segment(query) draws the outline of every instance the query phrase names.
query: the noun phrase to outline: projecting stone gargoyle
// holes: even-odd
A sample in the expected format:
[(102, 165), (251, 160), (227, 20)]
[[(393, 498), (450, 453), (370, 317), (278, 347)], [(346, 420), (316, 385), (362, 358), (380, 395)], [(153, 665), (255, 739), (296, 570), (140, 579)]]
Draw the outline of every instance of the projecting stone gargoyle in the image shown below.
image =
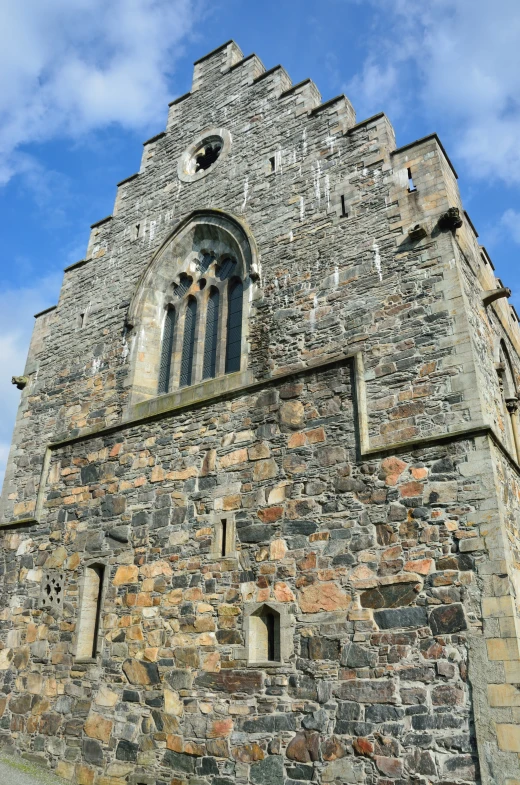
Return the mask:
[(454, 231), (462, 226), (462, 220), (460, 216), (459, 208), (455, 207), (450, 207), (439, 219), (438, 224), (439, 228), (444, 229), (450, 230)]
[(12, 379), (12, 384), (16, 386), (19, 390), (23, 390), (26, 386), (29, 380), (27, 376), (13, 376)]
[(481, 295), (483, 303), (486, 307), (491, 303), (496, 300), (504, 297), (509, 298), (511, 295), (511, 289), (507, 287), (501, 287), (491, 290), (487, 290), (483, 291)]

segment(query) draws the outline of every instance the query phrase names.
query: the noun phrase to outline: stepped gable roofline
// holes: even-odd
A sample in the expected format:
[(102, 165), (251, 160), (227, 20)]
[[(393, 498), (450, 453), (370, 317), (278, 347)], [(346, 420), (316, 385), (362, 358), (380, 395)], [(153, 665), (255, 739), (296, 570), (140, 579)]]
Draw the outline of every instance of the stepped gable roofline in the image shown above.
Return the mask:
[(265, 71), (257, 77), (254, 79), (253, 83), (255, 84), (279, 70), (285, 71), (285, 70), (282, 65), (279, 64)]
[(138, 178), (139, 174), (139, 172), (137, 172), (125, 178), (117, 183), (116, 186), (119, 187), (134, 180), (134, 179)]
[(229, 46), (233, 44), (239, 48), (235, 41), (231, 39), (226, 42), (195, 61), (194, 62), (194, 66), (201, 63), (222, 51)]
[(145, 146), (154, 142), (157, 141), (162, 138), (166, 135), (166, 131), (162, 131), (150, 138), (144, 142), (143, 141), (143, 146)]
[(282, 98), (287, 96), (291, 94), (300, 88), (312, 82), (311, 78), (307, 78), (294, 85), (282, 93), (281, 93), (279, 97)]
[(57, 309), (57, 305), (53, 305), (35, 314), (34, 313), (34, 318), (38, 318), (51, 312)]
[(257, 55), (253, 53), (238, 61), (238, 62), (231, 65), (228, 72), (230, 72), (236, 69), (250, 60), (256, 58), (261, 62)]
[(193, 94), (190, 92), (188, 92), (171, 101), (168, 105), (170, 107), (180, 103), (191, 96)]
[(258, 251), (255, 239), (250, 229), (245, 223), (230, 212), (211, 208), (193, 210), (180, 219), (174, 228), (155, 252), (147, 265), (138, 282), (128, 310), (127, 319), (127, 325), (132, 329), (140, 320), (139, 307), (144, 289), (157, 261), (176, 235), (180, 235), (191, 223), (196, 223), (198, 218), (201, 222), (223, 222), (233, 227), (242, 238), (248, 246), (250, 258), (249, 265), (250, 274), (258, 269)]
[(309, 115), (313, 116), (317, 114), (321, 111), (329, 107), (338, 102), (343, 101), (349, 101), (344, 94), (341, 94), (335, 97), (334, 97), (314, 108), (310, 110)]
[(357, 123), (346, 131), (344, 135), (349, 135), (360, 129), (368, 124), (386, 116), (384, 112), (380, 112), (365, 119)]
[(64, 272), (68, 272), (81, 267), (88, 263), (92, 259), (82, 259), (64, 268)]
[(90, 228), (93, 229), (98, 227), (106, 223), (107, 223), (113, 219), (113, 218), (112, 214), (103, 218), (92, 224), (91, 224)]
[(391, 152), (391, 155), (399, 154), (417, 145), (422, 144), (431, 140), (435, 140), (442, 152), (456, 179), (458, 179), (458, 175), (440, 139), (436, 132), (409, 143)]

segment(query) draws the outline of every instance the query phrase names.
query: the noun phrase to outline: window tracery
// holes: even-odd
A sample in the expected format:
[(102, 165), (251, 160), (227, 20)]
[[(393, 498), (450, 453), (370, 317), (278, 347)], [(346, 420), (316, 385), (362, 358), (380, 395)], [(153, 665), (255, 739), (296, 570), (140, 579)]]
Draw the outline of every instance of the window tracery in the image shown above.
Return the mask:
[[(199, 210), (182, 220), (156, 253), (145, 270), (130, 305), (127, 320), (129, 355), (129, 408), (156, 396), (183, 390), (232, 373), (242, 373), (241, 379), (218, 382), (210, 390), (227, 389), (229, 384), (242, 384), (249, 378), (248, 361), (249, 313), (255, 298), (252, 288), (258, 278), (255, 241), (238, 220), (217, 210)], [(207, 394), (208, 387), (204, 392), (193, 392), (196, 397)]]
[[(237, 263), (230, 255), (218, 260), (212, 252), (202, 251), (192, 265), (197, 272), (193, 277), (184, 272), (179, 275), (178, 281), (172, 282), (172, 301), (167, 303), (165, 315), (161, 348), (161, 359), (158, 382), (158, 394), (164, 394), (177, 387), (181, 388), (220, 375), (239, 371), (241, 363), (243, 303), (243, 281), (236, 275)], [(176, 330), (180, 333), (178, 340), (181, 347), (178, 374), (175, 359)]]

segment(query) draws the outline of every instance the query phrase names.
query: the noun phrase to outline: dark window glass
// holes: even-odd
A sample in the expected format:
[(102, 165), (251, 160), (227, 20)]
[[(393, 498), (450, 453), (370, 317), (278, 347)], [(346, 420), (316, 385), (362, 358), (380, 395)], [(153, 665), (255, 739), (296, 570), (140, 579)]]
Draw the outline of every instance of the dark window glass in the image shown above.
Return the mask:
[(175, 317), (175, 313), (174, 309), (169, 309), (166, 314), (165, 319), (162, 343), (161, 357), (159, 374), (158, 393), (163, 394), (168, 392), (173, 348)]
[(206, 330), (204, 352), (203, 378), (214, 378), (216, 373), (217, 340), (218, 336), (219, 300), (219, 292), (215, 288), (211, 293), (208, 301), (206, 323)]
[(213, 260), (212, 254), (207, 253), (203, 253), (199, 258), (197, 262), (198, 268), (201, 273), (205, 273), (211, 264)]
[(235, 281), (230, 284), (229, 290), (228, 301), (227, 337), (225, 373), (240, 371), (241, 351), (242, 308), (243, 296), (243, 286), (241, 281)]
[(181, 274), (179, 284), (175, 286), (174, 291), (175, 296), (180, 298), (184, 296), (191, 286), (194, 280), (189, 276), (185, 274)]
[(180, 380), (180, 387), (192, 384), (193, 357), (194, 355), (195, 331), (197, 310), (197, 304), (195, 299), (190, 299), (186, 308), (184, 332), (181, 367)]
[(235, 268), (235, 262), (231, 258), (227, 258), (222, 261), (218, 267), (217, 274), (218, 278), (222, 281), (226, 280), (228, 278), (232, 275)]

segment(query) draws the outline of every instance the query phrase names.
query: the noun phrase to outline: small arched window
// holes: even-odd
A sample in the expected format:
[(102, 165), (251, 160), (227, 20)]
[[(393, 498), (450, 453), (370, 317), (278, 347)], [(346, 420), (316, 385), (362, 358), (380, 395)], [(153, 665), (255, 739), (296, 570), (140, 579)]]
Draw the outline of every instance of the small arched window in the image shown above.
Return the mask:
[(158, 389), (159, 394), (167, 393), (169, 390), (171, 366), (174, 340), (175, 318), (175, 310), (169, 307), (166, 312), (164, 324), (161, 354)]
[(186, 308), (185, 317), (183, 343), (180, 378), (180, 386), (187, 386), (192, 384), (194, 354), (195, 348), (195, 335), (197, 316), (197, 302), (194, 298), (190, 297)]
[(210, 378), (214, 378), (216, 374), (217, 351), (218, 341), (218, 331), (220, 304), (220, 295), (218, 289), (212, 287), (207, 304), (206, 319), (206, 328), (204, 352), (203, 379)]
[(229, 290), (228, 301), (228, 310), (225, 372), (230, 373), (240, 370), (241, 354), (242, 322), (243, 288), (242, 281), (236, 279), (231, 282)]

